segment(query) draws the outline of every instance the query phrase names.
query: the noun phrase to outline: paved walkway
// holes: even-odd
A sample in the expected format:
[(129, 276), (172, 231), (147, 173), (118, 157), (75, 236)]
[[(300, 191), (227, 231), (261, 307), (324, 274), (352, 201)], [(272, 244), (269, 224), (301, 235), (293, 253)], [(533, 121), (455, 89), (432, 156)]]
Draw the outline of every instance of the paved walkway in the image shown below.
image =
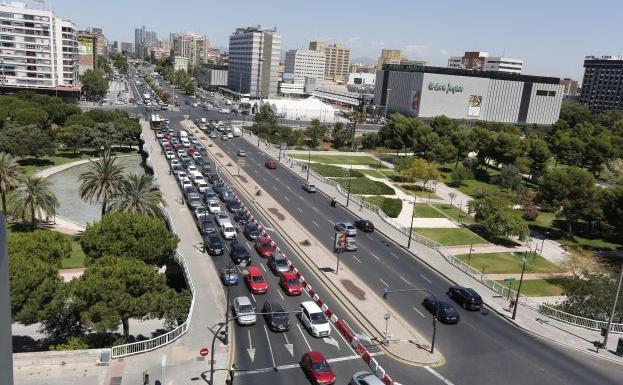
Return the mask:
[(59, 274), (64, 282), (67, 282), (79, 277), (84, 273), (85, 269), (86, 268), (76, 268), (72, 269), (61, 269), (59, 270)]
[[(516, 319), (512, 320), (508, 301), (446, 261), (437, 251), (413, 241), (409, 250), (413, 255), (456, 284), (464, 286), (472, 287), (480, 293), (488, 307), (518, 327), (543, 338), (579, 351), (622, 363), (621, 359), (613, 353), (616, 349), (618, 339), (616, 333), (609, 338), (607, 349), (600, 349), (597, 354), (593, 346), (593, 341), (601, 340), (600, 331), (583, 328), (555, 320), (539, 313), (531, 307), (521, 305), (518, 309)], [(377, 230), (401, 245), (407, 245), (407, 236), (390, 226), (378, 217), (378, 215), (365, 209), (361, 210), (348, 208), (356, 215), (373, 221)], [(310, 178), (318, 188), (330, 196), (334, 196), (339, 204), (345, 205), (346, 199), (333, 187), (314, 178)], [(263, 145), (261, 149), (276, 159), (279, 153)], [(257, 140), (254, 136), (245, 134), (244, 139), (257, 146)], [(295, 166), (292, 170), (304, 178), (302, 171)], [(289, 168), (288, 159), (282, 159), (282, 163)]]
[[(549, 279), (558, 277), (571, 276), (573, 273), (524, 273), (523, 278), (525, 280), (536, 280)], [(493, 280), (497, 281), (502, 280), (509, 278), (513, 278), (517, 280), (521, 278), (521, 273), (501, 273), (499, 274), (486, 274), (487, 278)]]
[(529, 250), (529, 248), (525, 246), (511, 247), (507, 247), (491, 244), (484, 245), (460, 246), (448, 247), (445, 248), (450, 252), (451, 255), (464, 255), (470, 253), (470, 246), (472, 249), (472, 254), (478, 254), (501, 253), (503, 252), (514, 253), (524, 252)]

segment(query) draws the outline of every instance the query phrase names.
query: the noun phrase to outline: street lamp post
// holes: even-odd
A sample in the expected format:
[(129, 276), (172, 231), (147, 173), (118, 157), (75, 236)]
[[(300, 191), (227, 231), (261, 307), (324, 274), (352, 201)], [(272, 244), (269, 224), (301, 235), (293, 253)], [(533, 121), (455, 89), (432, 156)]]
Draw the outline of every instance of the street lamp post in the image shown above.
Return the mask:
[(411, 241), (412, 239), (413, 225), (415, 214), (416, 203), (417, 199), (415, 195), (414, 196), (412, 211), (411, 224), (409, 230), (409, 235), (408, 240), (407, 249), (410, 249)]
[(470, 248), (468, 258), (467, 265), (470, 266), (470, 263), (473, 249), (473, 244), (474, 243), (470, 244)]
[(350, 206), (349, 205), (350, 198), (350, 194), (352, 175), (352, 166), (351, 164), (349, 171), (349, 178), (348, 183), (347, 198), (346, 207)]
[(439, 308), (439, 302), (434, 294), (430, 291), (426, 289), (408, 288), (410, 289), (397, 289), (385, 288), (384, 291), (383, 298), (387, 300), (387, 295), (390, 293), (413, 292), (425, 292), (431, 295), (436, 304), (435, 313), (433, 316), (433, 333), (431, 342), (431, 346), (430, 353), (434, 353), (435, 341), (436, 337), (437, 325), (437, 320)]
[(309, 181), (310, 168), (311, 150), (311, 149), (308, 145), (308, 155), (307, 168), (306, 172), (307, 170), (306, 180)]
[[(229, 320), (230, 298), (230, 286), (228, 283), (226, 291), (226, 309), (225, 314), (226, 324), (224, 333), (224, 337), (223, 341), (224, 345), (228, 345), (228, 343), (229, 337), (228, 339), (229, 331)], [(229, 274), (230, 276), (231, 262), (231, 258), (228, 263), (227, 273), (228, 277), (227, 276), (228, 280), (230, 279)]]
[(616, 291), (613, 305), (608, 322), (604, 335), (604, 339), (601, 345), (605, 348), (607, 343), (608, 337), (615, 313), (618, 302), (619, 295), (620, 293), (623, 280), (623, 260), (620, 260), (620, 271), (619, 278)]
[(525, 270), (526, 266), (526, 261), (527, 259), (525, 255), (522, 259), (523, 264), (522, 265), (522, 270), (521, 274), (518, 288), (516, 294), (515, 304), (513, 308), (513, 310), (512, 319), (515, 320), (516, 316), (517, 309), (519, 305), (519, 298), (523, 280)]

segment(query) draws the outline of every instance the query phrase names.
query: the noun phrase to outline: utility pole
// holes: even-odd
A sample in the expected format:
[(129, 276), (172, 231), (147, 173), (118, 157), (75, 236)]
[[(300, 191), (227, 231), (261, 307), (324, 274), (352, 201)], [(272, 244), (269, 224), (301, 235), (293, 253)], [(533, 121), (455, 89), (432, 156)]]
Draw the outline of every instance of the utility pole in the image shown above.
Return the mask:
[(349, 171), (349, 178), (348, 183), (347, 198), (346, 207), (350, 206), (349, 205), (350, 198), (350, 194), (352, 175), (352, 166), (351, 164)]
[(523, 262), (519, 285), (516, 293), (516, 297), (515, 304), (513, 308), (513, 310), (512, 319), (515, 320), (516, 316), (517, 309), (519, 305), (519, 300), (525, 269), (526, 265), (526, 261), (527, 259), (525, 255), (522, 259)]
[(621, 267), (616, 291), (613, 305), (611, 313), (608, 322), (604, 335), (604, 339), (602, 343), (603, 348), (606, 348), (608, 337), (613, 319), (615, 314), (619, 296), (621, 289), (623, 278), (623, 262), (620, 261), (620, 267)]
[(411, 223), (409, 231), (409, 236), (408, 240), (407, 249), (409, 249), (411, 244), (413, 228), (413, 224), (415, 215), (416, 202), (417, 200), (415, 194), (414, 196), (412, 212)]

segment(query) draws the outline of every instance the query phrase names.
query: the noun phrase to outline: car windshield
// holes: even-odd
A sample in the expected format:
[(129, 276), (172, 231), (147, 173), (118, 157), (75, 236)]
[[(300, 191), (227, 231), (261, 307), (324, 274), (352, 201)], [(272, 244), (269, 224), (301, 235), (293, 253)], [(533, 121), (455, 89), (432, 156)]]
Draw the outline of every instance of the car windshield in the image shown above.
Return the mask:
[(296, 279), (289, 279), (288, 281), (288, 285), (295, 286), (299, 284), (299, 281)]
[(327, 322), (327, 320), (324, 314), (322, 313), (311, 313), (310, 316), (312, 324), (323, 324)]
[(251, 305), (240, 305), (239, 308), (239, 312), (242, 313), (253, 313), (254, 311), (253, 306)]
[(453, 306), (447, 305), (441, 305), (440, 308), (441, 312), (442, 311), (447, 315), (455, 315), (457, 314), (456, 310)]
[(326, 361), (322, 361), (320, 362), (316, 362), (312, 364), (312, 369), (316, 372), (329, 372), (331, 369), (329, 365)]
[(262, 243), (260, 244), (260, 248), (272, 248), (272, 247), (271, 243), (267, 242), (266, 243)]
[(250, 232), (254, 232), (258, 231), (258, 227), (255, 225), (249, 225), (247, 229)]
[(287, 263), (285, 259), (275, 259), (275, 265), (280, 267), (287, 266)]
[(226, 226), (224, 230), (226, 232), (233, 232), (235, 231), (233, 227), (229, 226)]
[(286, 313), (282, 312), (276, 312), (272, 314), (273, 319), (278, 320), (286, 320), (288, 319), (288, 315)]
[(263, 276), (252, 276), (252, 281), (255, 282), (264, 282), (264, 280)]

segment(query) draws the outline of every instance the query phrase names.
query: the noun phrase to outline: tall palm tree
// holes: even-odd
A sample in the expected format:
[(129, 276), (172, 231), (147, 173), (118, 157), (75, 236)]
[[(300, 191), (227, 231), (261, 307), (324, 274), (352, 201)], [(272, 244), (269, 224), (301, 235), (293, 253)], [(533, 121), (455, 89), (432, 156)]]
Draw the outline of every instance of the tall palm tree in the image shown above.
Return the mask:
[(124, 176), (118, 192), (111, 202), (110, 207), (110, 211), (116, 211), (129, 212), (159, 217), (163, 218), (163, 207), (166, 206), (158, 186), (155, 181), (152, 175), (145, 175), (131, 174)]
[(17, 186), (22, 175), (22, 171), (17, 162), (17, 159), (10, 154), (5, 152), (0, 152), (0, 194), (2, 201), (2, 209), (5, 214), (7, 213), (6, 202), (7, 199), (6, 194)]
[(87, 171), (81, 174), (79, 178), (80, 184), (80, 194), (82, 199), (89, 202), (97, 201), (102, 203), (101, 215), (104, 216), (106, 212), (108, 203), (118, 192), (123, 179), (124, 166), (119, 163), (117, 157), (111, 155), (110, 150), (104, 150), (101, 154), (99, 159), (95, 161), (91, 160)]
[(47, 179), (34, 176), (26, 176), (20, 180), (20, 182), (14, 192), (14, 202), (16, 213), (24, 220), (30, 220), (32, 229), (35, 229), (37, 218), (44, 213), (49, 214), (55, 214), (55, 209), (60, 203), (50, 188), (51, 184)]

